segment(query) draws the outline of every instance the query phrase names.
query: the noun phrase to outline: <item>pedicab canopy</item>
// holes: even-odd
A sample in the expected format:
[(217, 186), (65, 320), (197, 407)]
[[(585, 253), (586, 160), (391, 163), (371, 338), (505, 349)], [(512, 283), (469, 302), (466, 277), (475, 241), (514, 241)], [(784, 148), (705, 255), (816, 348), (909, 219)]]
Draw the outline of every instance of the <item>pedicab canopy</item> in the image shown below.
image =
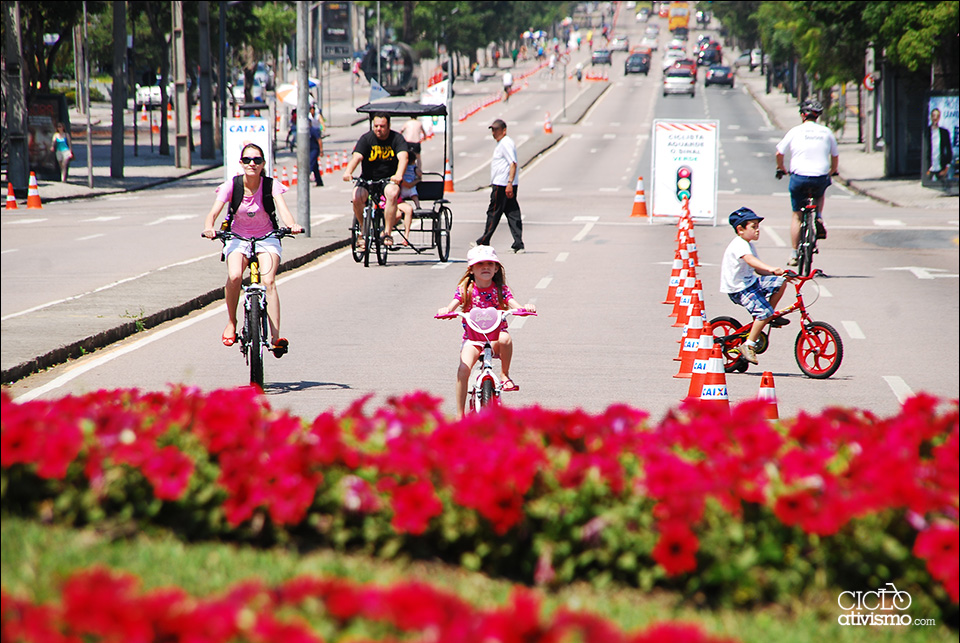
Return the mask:
[(384, 113), (388, 114), (392, 117), (397, 116), (411, 116), (415, 117), (426, 116), (447, 116), (446, 106), (442, 104), (436, 105), (427, 105), (419, 103), (404, 101), (386, 101), (384, 102), (368, 103), (361, 106), (356, 109), (357, 112), (371, 115), (375, 113)]

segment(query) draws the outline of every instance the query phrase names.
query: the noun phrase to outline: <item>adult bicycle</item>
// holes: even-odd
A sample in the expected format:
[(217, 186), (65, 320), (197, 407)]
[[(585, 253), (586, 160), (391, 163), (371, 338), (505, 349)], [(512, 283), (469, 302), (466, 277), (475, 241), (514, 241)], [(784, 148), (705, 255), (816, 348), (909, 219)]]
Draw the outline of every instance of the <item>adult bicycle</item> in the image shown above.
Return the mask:
[(264, 351), (274, 350), (269, 341), (267, 307), (265, 286), (261, 282), (257, 244), (269, 238), (281, 238), (294, 235), (289, 228), (278, 228), (261, 237), (247, 238), (228, 230), (217, 231), (214, 238), (226, 243), (231, 238), (250, 243), (252, 255), (249, 259), (250, 280), (243, 287), (243, 300), (244, 320), (238, 336), (240, 350), (249, 367), (251, 385), (256, 385), (262, 389), (264, 381), (263, 370), (263, 361)]
[(369, 193), (363, 210), (362, 223), (358, 223), (355, 217), (351, 226), (351, 249), (354, 260), (358, 263), (363, 262), (365, 268), (369, 266), (371, 248), (373, 248), (379, 265), (386, 265), (388, 250), (383, 238), (383, 231), (385, 227), (385, 218), (384, 211), (385, 203), (384, 188), (390, 182), (389, 178), (369, 180), (358, 177), (354, 179), (356, 186), (364, 189)]
[[(820, 210), (818, 206), (819, 199), (814, 196), (809, 187), (804, 198), (804, 203), (800, 211), (800, 228), (797, 247), (797, 273), (806, 276), (813, 272), (813, 255), (818, 253), (817, 240), (826, 238), (826, 233), (822, 222)], [(786, 173), (778, 169), (775, 175), (779, 181)]]
[(459, 317), (473, 330), (484, 337), (484, 342), (473, 342), (481, 348), (481, 352), (468, 386), (467, 399), (468, 409), (477, 412), (489, 405), (499, 403), (503, 385), (497, 375), (493, 366), (494, 356), (492, 344), (498, 338), (500, 325), (509, 315), (520, 316), (536, 316), (537, 313), (523, 309), (503, 310), (492, 308), (472, 308), (469, 312), (455, 311), (441, 315), (435, 315), (435, 319), (448, 319)]
[[(843, 356), (843, 344), (840, 336), (834, 327), (827, 323), (810, 319), (807, 307), (815, 302), (805, 303), (801, 291), (804, 285), (813, 280), (814, 275), (804, 275), (788, 270), (785, 275), (796, 290), (796, 301), (787, 308), (776, 311), (756, 341), (755, 353), (760, 354), (766, 351), (769, 345), (770, 328), (786, 326), (789, 320), (777, 324), (771, 323), (795, 312), (800, 312), (800, 328), (794, 346), (794, 353), (797, 364), (804, 374), (813, 379), (825, 379), (834, 374), (840, 366)], [(715, 344), (719, 345), (724, 358), (725, 372), (745, 372), (750, 365), (740, 353), (739, 348), (747, 341), (753, 322), (742, 324), (733, 317), (721, 316), (711, 320)]]

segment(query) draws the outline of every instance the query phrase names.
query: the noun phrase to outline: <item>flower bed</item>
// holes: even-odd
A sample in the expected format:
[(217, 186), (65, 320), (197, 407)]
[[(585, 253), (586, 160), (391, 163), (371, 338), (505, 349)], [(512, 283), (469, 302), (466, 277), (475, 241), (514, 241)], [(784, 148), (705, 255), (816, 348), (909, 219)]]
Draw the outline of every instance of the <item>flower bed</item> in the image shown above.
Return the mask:
[[(531, 643), (576, 640), (586, 643), (649, 643), (678, 640), (687, 643), (733, 643), (733, 639), (712, 637), (693, 624), (659, 623), (629, 635), (598, 616), (562, 608), (546, 619), (542, 617), (539, 599), (533, 591), (517, 589), (504, 607), (479, 610), (455, 596), (423, 583), (398, 583), (388, 587), (355, 583), (349, 580), (300, 577), (273, 588), (254, 581), (239, 584), (225, 595), (211, 598), (191, 597), (179, 587), (143, 592), (136, 577), (96, 568), (74, 574), (65, 582), (59, 604), (41, 605), (3, 593), (0, 632), (3, 640), (30, 643), (67, 643), (75, 641), (156, 641), (210, 643), (245, 641), (252, 643), (320, 643), (325, 640), (397, 640), (397, 634), (420, 634), (423, 641), (455, 641), (463, 643)], [(384, 637), (358, 639), (357, 631), (380, 631)]]
[(214, 537), (265, 542), (281, 539), (394, 554), (434, 556), (514, 579), (548, 585), (577, 579), (614, 580), (648, 588), (659, 584), (728, 604), (747, 604), (794, 596), (822, 584), (862, 590), (893, 581), (933, 616), (955, 610), (958, 599), (958, 405), (923, 396), (911, 399), (894, 418), (878, 418), (865, 411), (835, 409), (774, 424), (763, 419), (761, 404), (744, 403), (726, 414), (690, 402), (652, 426), (643, 411), (616, 405), (602, 414), (499, 408), (452, 423), (439, 412), (439, 400), (417, 393), (395, 400), (368, 416), (362, 399), (341, 415), (322, 414), (310, 423), (275, 409), (251, 388), (205, 393), (179, 387), (165, 394), (110, 390), (48, 402), (12, 403), (5, 394), (2, 401), (3, 510), (82, 524), (110, 516), (167, 526), (190, 538)]

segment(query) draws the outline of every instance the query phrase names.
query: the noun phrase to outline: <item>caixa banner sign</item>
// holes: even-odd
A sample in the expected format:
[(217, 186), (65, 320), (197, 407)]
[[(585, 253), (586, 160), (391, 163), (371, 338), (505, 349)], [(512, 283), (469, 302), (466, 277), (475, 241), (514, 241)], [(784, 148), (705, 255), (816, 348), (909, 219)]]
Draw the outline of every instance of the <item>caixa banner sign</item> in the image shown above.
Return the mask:
[(908, 626), (914, 624), (911, 616), (904, 612), (911, 606), (912, 598), (908, 592), (897, 589), (893, 583), (888, 583), (885, 587), (869, 591), (845, 591), (840, 593), (838, 597), (838, 605), (843, 612), (838, 617), (839, 625), (866, 626), (903, 625)]

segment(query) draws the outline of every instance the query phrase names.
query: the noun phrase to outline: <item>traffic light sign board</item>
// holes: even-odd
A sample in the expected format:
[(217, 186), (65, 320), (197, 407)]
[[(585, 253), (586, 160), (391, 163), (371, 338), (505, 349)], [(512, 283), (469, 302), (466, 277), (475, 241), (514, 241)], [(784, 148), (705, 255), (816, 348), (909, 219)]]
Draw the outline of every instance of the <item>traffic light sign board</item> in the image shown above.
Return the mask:
[(678, 201), (682, 202), (685, 199), (689, 201), (691, 197), (692, 177), (692, 169), (685, 165), (678, 168), (676, 179), (676, 194)]

